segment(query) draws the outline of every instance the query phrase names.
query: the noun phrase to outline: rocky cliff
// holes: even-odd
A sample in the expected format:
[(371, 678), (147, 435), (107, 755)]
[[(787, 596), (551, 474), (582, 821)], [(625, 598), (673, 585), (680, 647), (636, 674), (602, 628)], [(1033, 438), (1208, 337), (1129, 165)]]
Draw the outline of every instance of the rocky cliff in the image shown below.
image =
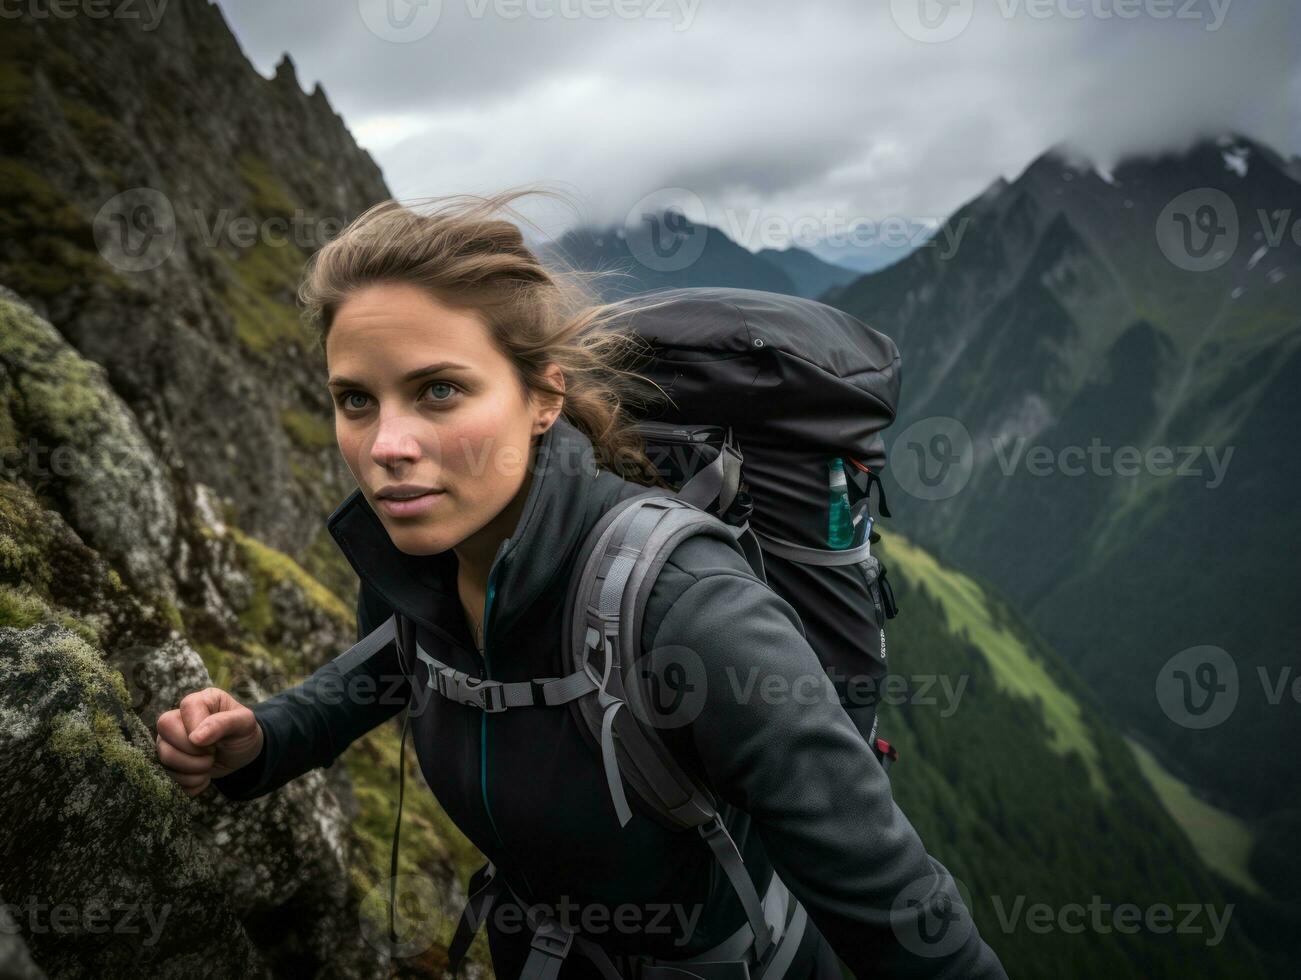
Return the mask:
[(389, 197), (378, 167), (355, 143), (319, 86), (305, 94), (287, 56), (268, 80), (252, 69), (216, 6), (203, 0), (167, 4), (159, 20), (24, 15), (0, 20), (0, 590), (0, 901), (0, 974), (7, 976), (385, 976), (437, 967), (474, 853), (427, 794), (408, 793), (400, 872), (428, 883), (447, 907), (418, 955), (390, 964), (380, 942), (397, 776), (397, 729), (386, 725), (352, 747), (344, 764), (318, 770), (261, 800), (230, 804), (213, 788), (190, 800), (156, 764), (151, 725), (186, 693), (215, 683), (251, 703), (298, 680), (355, 640), (355, 580), (324, 530), (323, 518), (352, 486), (333, 442), (321, 352), (295, 312), (294, 292), (305, 257), (366, 206)]

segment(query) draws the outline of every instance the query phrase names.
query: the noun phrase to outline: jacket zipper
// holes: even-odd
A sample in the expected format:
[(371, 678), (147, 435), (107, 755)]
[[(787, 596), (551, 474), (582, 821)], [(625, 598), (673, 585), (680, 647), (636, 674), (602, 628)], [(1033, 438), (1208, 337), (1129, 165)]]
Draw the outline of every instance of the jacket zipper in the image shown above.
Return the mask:
[[(488, 714), (485, 710), (481, 715), (481, 742), (480, 746), (481, 764), (481, 796), (490, 824), (499, 843), (504, 847), (504, 842), (495, 823), (489, 803), (487, 789), (487, 720)], [(491, 672), (488, 645), (488, 626), (491, 606), (495, 589), (494, 577), (496, 569), (495, 564), (489, 573), (486, 595), (483, 623), (483, 659), (485, 680), (491, 680)]]
[[(487, 792), (487, 720), (488, 714), (485, 710), (481, 713), (480, 746), (481, 768), (481, 796), (490, 825), (500, 845), (505, 848), (504, 841), (493, 818)], [(492, 680), (488, 644), (488, 627), (492, 601), (495, 594), (495, 576), (497, 565), (496, 560), (490, 569), (486, 592), (483, 625), (483, 646), (484, 680)], [(520, 868), (521, 886), (525, 898), (532, 904), (535, 893), (532, 884)], [(501, 546), (498, 553), (498, 559), (511, 540), (507, 539)]]

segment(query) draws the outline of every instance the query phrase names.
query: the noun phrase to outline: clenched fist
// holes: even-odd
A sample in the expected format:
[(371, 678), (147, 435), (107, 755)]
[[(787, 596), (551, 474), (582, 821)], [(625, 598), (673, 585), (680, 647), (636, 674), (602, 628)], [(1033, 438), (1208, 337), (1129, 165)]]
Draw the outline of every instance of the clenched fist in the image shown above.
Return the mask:
[(263, 745), (263, 732), (252, 711), (222, 689), (210, 687), (184, 696), (178, 707), (160, 715), (156, 725), (156, 747), (159, 759), (170, 776), (192, 797), (203, 791), (212, 779), (225, 776), (258, 758)]

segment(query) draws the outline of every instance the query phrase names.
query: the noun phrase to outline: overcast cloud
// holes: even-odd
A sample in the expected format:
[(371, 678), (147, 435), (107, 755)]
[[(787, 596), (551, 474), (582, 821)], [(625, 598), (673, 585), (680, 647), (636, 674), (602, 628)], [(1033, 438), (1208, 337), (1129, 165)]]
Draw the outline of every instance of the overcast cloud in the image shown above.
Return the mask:
[[(1126, 152), (1178, 147), (1204, 133), (1236, 129), (1289, 155), (1301, 153), (1301, 13), (1287, 0), (629, 0), (218, 0), (245, 53), (265, 76), (287, 50), (307, 91), (319, 81), (357, 139), (376, 158), (394, 195), (405, 199), (542, 182), (577, 196), (580, 220), (618, 224), (639, 199), (666, 188), (682, 188), (699, 199), (707, 219), (751, 247), (777, 244), (791, 229), (831, 227), (860, 217), (940, 220), (1002, 175), (1011, 181), (1046, 147), (1067, 140), (1106, 171)], [(553, 210), (535, 215), (554, 233), (576, 215)]]

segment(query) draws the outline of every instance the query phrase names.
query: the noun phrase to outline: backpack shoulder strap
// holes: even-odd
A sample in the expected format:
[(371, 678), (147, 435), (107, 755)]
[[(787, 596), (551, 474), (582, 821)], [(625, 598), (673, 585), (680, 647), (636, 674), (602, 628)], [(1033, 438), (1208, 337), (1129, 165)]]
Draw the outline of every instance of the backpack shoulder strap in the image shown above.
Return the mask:
[[(640, 684), (629, 683), (643, 653), (640, 647), (645, 610), (658, 575), (676, 546), (688, 537), (704, 534), (727, 542), (750, 560), (752, 551), (744, 539), (753, 535), (748, 526), (734, 527), (664, 489), (652, 488), (615, 503), (590, 531), (579, 553), (567, 596), (562, 641), (567, 670), (585, 672), (599, 688), (596, 696), (570, 702), (583, 730), (601, 751), (613, 803), (622, 826), (632, 817), (622, 786), (625, 780), (656, 819), (672, 829), (700, 826), (716, 811), (712, 795), (679, 765), (652, 727), (637, 721), (651, 716)], [(617, 713), (627, 703), (632, 712)]]
[(598, 685), (597, 697), (570, 702), (581, 729), (600, 750), (619, 823), (624, 826), (632, 816), (621, 786), (625, 778), (659, 821), (674, 829), (702, 824), (715, 809), (707, 790), (683, 771), (654, 734), (647, 732), (625, 711), (616, 724), (616, 714), (630, 695), (625, 679), (639, 652), (635, 649), (644, 601), (637, 609), (635, 583), (645, 582), (650, 563), (662, 568), (665, 547), (674, 531), (685, 529), (682, 518), (688, 510), (669, 493), (653, 489), (616, 503), (593, 528), (580, 551), (567, 596), (561, 654), (566, 657), (566, 670), (584, 670)]
[(610, 792), (621, 827), (632, 815), (622, 785), (626, 781), (657, 821), (674, 829), (694, 828), (710, 847), (744, 906), (761, 957), (771, 945), (772, 927), (765, 921), (762, 903), (735, 844), (722, 821), (714, 795), (679, 764), (652, 727), (640, 721), (650, 716), (641, 684), (632, 682), (641, 656), (640, 644), (645, 608), (658, 574), (678, 543), (699, 533), (719, 538), (744, 553), (737, 529), (670, 493), (654, 490), (617, 502), (592, 529), (580, 553), (566, 603), (564, 645), (568, 669), (586, 671), (598, 687), (596, 698), (580, 698), (569, 702), (581, 728), (600, 751)]

